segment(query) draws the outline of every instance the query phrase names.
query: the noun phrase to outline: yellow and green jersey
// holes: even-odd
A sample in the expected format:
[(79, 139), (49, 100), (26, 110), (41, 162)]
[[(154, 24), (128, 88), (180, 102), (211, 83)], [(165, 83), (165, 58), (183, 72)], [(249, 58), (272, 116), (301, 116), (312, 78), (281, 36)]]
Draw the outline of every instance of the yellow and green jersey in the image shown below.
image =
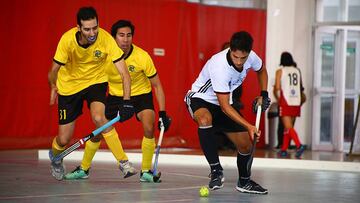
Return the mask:
[(105, 82), (107, 81), (107, 76), (105, 73), (105, 67), (109, 66), (114, 67), (113, 63), (121, 58), (123, 54), (122, 50), (117, 45), (115, 41), (111, 35), (103, 29), (99, 28), (97, 39), (93, 44), (86, 48), (81, 47), (78, 43), (76, 38), (77, 28), (73, 28), (64, 33), (59, 42), (57, 48), (54, 58), (55, 63), (62, 65), (58, 73), (58, 76), (56, 84), (60, 95), (72, 95), (94, 84)]
[[(147, 52), (133, 44), (129, 54), (125, 59), (125, 61), (129, 71), (131, 79), (131, 96), (141, 95), (142, 94), (149, 93), (151, 90), (151, 84), (149, 78), (154, 77), (157, 73), (156, 69), (151, 58)], [(108, 78), (109, 86), (109, 93), (114, 96), (123, 96), (123, 89), (122, 80), (117, 70), (114, 65), (107, 69)]]

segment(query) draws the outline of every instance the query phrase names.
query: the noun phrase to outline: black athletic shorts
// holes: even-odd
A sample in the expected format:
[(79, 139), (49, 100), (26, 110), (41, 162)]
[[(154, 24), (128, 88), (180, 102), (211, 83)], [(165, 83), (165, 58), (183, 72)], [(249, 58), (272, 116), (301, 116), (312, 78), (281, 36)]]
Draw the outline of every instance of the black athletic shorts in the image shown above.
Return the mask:
[[(186, 104), (189, 112), (192, 118), (194, 113), (197, 110), (201, 108), (206, 108), (211, 113), (212, 117), (212, 124), (216, 131), (221, 132), (242, 132), (247, 131), (246, 128), (239, 124), (234, 121), (230, 118), (224, 113), (222, 111), (220, 107), (220, 106), (207, 102), (205, 100), (198, 98), (190, 98), (190, 102)], [(239, 113), (239, 109), (235, 109), (238, 111)]]
[(65, 96), (61, 95), (58, 95), (58, 108), (59, 124), (62, 125), (69, 123), (73, 121), (82, 114), (83, 103), (86, 99), (88, 108), (90, 108), (90, 104), (95, 101), (100, 102), (105, 104), (106, 99), (106, 95), (108, 83), (106, 81), (105, 83), (101, 83), (92, 85), (79, 92), (72, 95)]
[[(131, 100), (130, 98), (131, 103), (134, 107), (136, 114), (146, 109), (149, 109), (154, 110), (154, 108), (152, 92), (135, 96), (131, 96)], [(109, 94), (106, 100), (106, 108), (105, 113), (107, 120), (111, 120), (117, 116), (117, 113), (119, 109), (123, 104), (123, 97), (115, 96)], [(137, 117), (136, 118), (139, 120)]]

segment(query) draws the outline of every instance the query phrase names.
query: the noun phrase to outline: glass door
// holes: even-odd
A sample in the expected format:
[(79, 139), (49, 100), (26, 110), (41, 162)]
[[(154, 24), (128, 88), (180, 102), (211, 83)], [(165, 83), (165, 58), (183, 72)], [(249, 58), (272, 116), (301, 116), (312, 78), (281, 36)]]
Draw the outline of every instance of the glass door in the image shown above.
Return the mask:
[(358, 97), (360, 90), (360, 67), (359, 60), (360, 32), (355, 30), (351, 30), (345, 27), (330, 27), (325, 27), (317, 28), (315, 32), (314, 82), (313, 103), (313, 109), (312, 113), (313, 121), (312, 132), (313, 136), (312, 141), (312, 150), (343, 151), (349, 149), (357, 105)]
[(342, 47), (344, 35), (344, 31), (329, 27), (321, 27), (316, 30), (315, 35), (314, 81), (313, 104), (313, 123), (312, 132), (313, 136), (312, 141), (312, 146), (313, 150), (341, 150), (342, 146), (341, 145), (343, 137), (339, 126), (342, 126), (343, 118), (338, 116), (343, 114), (343, 100), (341, 100), (341, 82), (343, 82), (342, 75), (343, 69), (341, 68), (343, 61), (341, 56), (342, 54)]
[(345, 97), (344, 120), (344, 151), (348, 151), (350, 146), (353, 125), (354, 125), (357, 108), (358, 98), (359, 93), (360, 95), (360, 56), (359, 52), (360, 48), (360, 32), (353, 30), (348, 31), (348, 35), (346, 51), (346, 68), (345, 91)]

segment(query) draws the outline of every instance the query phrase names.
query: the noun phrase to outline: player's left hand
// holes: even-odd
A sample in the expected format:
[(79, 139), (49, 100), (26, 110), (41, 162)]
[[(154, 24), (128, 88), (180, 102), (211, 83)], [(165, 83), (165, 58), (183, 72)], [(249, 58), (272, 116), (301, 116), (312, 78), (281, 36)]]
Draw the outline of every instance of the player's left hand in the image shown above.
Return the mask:
[(248, 127), (248, 133), (250, 137), (250, 138), (253, 142), (254, 138), (256, 139), (256, 142), (259, 142), (260, 139), (259, 139), (261, 135), (261, 131), (256, 128), (256, 126), (250, 125), (252, 126)]
[(52, 86), (54, 87), (51, 87), (50, 100), (50, 106), (55, 104), (56, 102), (57, 104), (58, 99), (57, 101), (58, 97), (58, 93), (57, 93), (58, 91), (56, 86)]
[(159, 114), (158, 129), (161, 130), (161, 119), (163, 123), (165, 130), (164, 128), (165, 133), (169, 128), (171, 123), (171, 119), (166, 113), (166, 111), (159, 111), (158, 114)]
[(271, 101), (269, 97), (268, 96), (268, 92), (266, 91), (261, 91), (261, 95), (255, 98), (254, 102), (253, 100), (252, 109), (255, 114), (257, 111), (257, 106), (261, 105), (262, 109), (262, 112), (264, 112), (269, 108)]

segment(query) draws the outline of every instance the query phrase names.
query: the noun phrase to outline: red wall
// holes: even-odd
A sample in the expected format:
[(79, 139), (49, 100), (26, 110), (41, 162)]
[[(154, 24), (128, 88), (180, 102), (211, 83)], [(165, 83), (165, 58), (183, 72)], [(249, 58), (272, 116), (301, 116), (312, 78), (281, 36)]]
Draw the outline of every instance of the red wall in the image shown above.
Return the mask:
[[(76, 25), (76, 13), (79, 7), (87, 5), (93, 5), (98, 11), (100, 27), (109, 30), (113, 22), (119, 19), (129, 19), (136, 25), (134, 43), (147, 50), (152, 57), (157, 68), (165, 90), (167, 110), (173, 120), (170, 131), (164, 136), (163, 146), (199, 148), (196, 126), (186, 111), (183, 97), (198, 74), (202, 66), (210, 56), (220, 50), (222, 44), (230, 38), (233, 32), (241, 30), (248, 30), (255, 39), (254, 49), (264, 60), (265, 56), (265, 31), (266, 11), (227, 8), (223, 7), (213, 7), (173, 0), (143, 0), (121, 1), (104, 0), (68, 1), (61, 0), (47, 1), (13, 0), (2, 4), (0, 12), (3, 29), (0, 34), (1, 60), (0, 103), (0, 149), (49, 148), (52, 138), (57, 134), (57, 115), (56, 106), (49, 107), (49, 90), (47, 82), (47, 74), (59, 39), (64, 32)], [(133, 117), (131, 121), (116, 125), (120, 137), (125, 148), (139, 148), (142, 136), (142, 131), (139, 123)], [(246, 105), (243, 113), (245, 117), (254, 122), (255, 116), (250, 111), (250, 102), (259, 92), (258, 86), (251, 83), (256, 81), (256, 73), (251, 73), (244, 83), (243, 101)], [(90, 120), (88, 110), (84, 109), (84, 115), (79, 118), (75, 132), (74, 138), (79, 138), (93, 131), (94, 126)], [(165, 57), (153, 56), (153, 48), (165, 48)], [(199, 59), (200, 52), (204, 55), (203, 59)], [(259, 145), (264, 146), (263, 139)], [(261, 129), (265, 129), (262, 121)]]

